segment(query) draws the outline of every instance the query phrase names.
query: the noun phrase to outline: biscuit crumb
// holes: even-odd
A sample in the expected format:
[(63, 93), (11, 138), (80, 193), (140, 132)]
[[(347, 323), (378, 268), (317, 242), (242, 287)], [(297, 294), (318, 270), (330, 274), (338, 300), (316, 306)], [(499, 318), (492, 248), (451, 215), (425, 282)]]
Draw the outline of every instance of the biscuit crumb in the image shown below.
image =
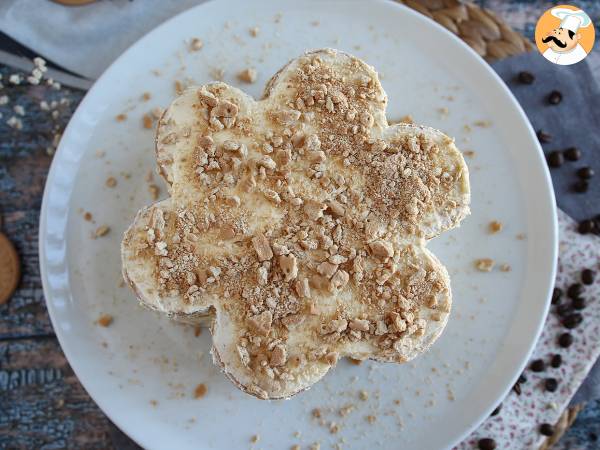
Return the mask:
[(256, 434), (252, 436), (250, 440), (252, 444), (253, 443), (257, 443), (260, 439), (260, 435)]
[(113, 316), (109, 314), (102, 314), (97, 320), (97, 324), (103, 327), (107, 327), (111, 325), (113, 321)]
[(374, 424), (376, 422), (377, 418), (375, 415), (370, 415), (366, 416), (366, 421), (370, 424)]
[(174, 86), (175, 92), (177, 95), (181, 95), (183, 92), (185, 88), (184, 85), (181, 81), (177, 80), (174, 81)]
[(202, 49), (204, 44), (202, 40), (198, 38), (192, 38), (189, 45), (190, 51), (198, 51)]
[(497, 233), (501, 231), (503, 227), (502, 223), (498, 221), (494, 221), (490, 222), (488, 227), (491, 234), (493, 234)]
[(249, 30), (249, 34), (253, 37), (257, 37), (260, 31), (260, 28), (256, 26), (255, 27), (251, 27)]
[(194, 390), (194, 398), (197, 399), (201, 398), (205, 396), (207, 392), (207, 386), (203, 383), (199, 384), (198, 384)]
[(149, 184), (148, 189), (150, 193), (153, 200), (158, 200), (160, 193), (160, 188), (155, 184)]
[(110, 229), (110, 227), (106, 225), (101, 225), (103, 226), (98, 227), (95, 232), (95, 237), (100, 237), (104, 236), (109, 233)]
[(152, 116), (148, 114), (144, 114), (142, 118), (142, 123), (144, 128), (148, 129), (152, 129), (153, 127), (153, 118)]
[(119, 114), (115, 117), (115, 118), (117, 122), (122, 122), (126, 120), (127, 119), (127, 115), (123, 113)]
[(248, 83), (253, 83), (256, 81), (257, 77), (257, 72), (255, 69), (251, 68), (246, 68), (238, 74), (238, 79), (243, 82)]
[(491, 126), (492, 125), (491, 121), (487, 120), (478, 120), (472, 123), (477, 127), (486, 128), (487, 128)]
[(150, 92), (144, 92), (142, 95), (142, 99), (143, 101), (147, 101), (151, 99), (151, 95)]
[(148, 402), (152, 405), (150, 406), (156, 407), (158, 405), (158, 401), (153, 399)]
[(511, 266), (509, 264), (505, 263), (500, 266), (500, 270), (503, 272), (507, 272), (511, 271)]
[(117, 180), (113, 177), (111, 176), (112, 177), (108, 177), (105, 182), (105, 185), (110, 188), (114, 188), (117, 184)]
[(526, 238), (526, 234), (524, 233), (520, 233), (516, 235), (516, 239), (519, 240), (525, 240)]
[(301, 449), (300, 445), (296, 444), (292, 446), (290, 450), (301, 450)]
[(495, 264), (494, 260), (489, 258), (483, 258), (475, 260), (475, 266), (479, 271), (484, 272), (491, 272)]
[(364, 390), (361, 390), (359, 393), (359, 398), (364, 401), (368, 400), (369, 396), (368, 392)]
[(475, 155), (475, 151), (471, 150), (466, 150), (462, 153), (466, 156), (470, 158), (473, 158)]
[(89, 212), (85, 212), (83, 216), (84, 220), (88, 221), (92, 221), (93, 219), (93, 217), (91, 213)]
[(311, 413), (313, 417), (317, 418), (321, 418), (322, 417), (322, 413), (320, 409), (318, 408), (314, 408)]

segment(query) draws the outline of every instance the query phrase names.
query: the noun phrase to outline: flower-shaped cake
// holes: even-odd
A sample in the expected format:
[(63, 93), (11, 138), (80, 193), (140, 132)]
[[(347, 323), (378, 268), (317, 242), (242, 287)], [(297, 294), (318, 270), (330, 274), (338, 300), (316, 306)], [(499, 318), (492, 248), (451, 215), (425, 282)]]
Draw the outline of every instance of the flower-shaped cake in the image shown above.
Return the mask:
[(428, 348), (444, 329), (452, 303), (448, 272), (425, 247), (427, 240), (457, 225), (468, 214), (470, 197), (467, 165), (451, 139), (436, 129), (408, 124), (388, 125), (385, 115), (387, 98), (374, 69), (352, 55), (329, 49), (310, 52), (288, 63), (270, 81), (260, 102), (222, 82), (188, 89), (171, 104), (159, 122), (155, 138), (158, 169), (168, 184), (170, 197), (141, 210), (126, 233), (122, 245), (123, 273), (143, 305), (181, 321), (209, 323), (213, 341), (212, 358), (241, 390), (264, 399), (287, 398), (317, 382), (342, 357), (405, 363)]

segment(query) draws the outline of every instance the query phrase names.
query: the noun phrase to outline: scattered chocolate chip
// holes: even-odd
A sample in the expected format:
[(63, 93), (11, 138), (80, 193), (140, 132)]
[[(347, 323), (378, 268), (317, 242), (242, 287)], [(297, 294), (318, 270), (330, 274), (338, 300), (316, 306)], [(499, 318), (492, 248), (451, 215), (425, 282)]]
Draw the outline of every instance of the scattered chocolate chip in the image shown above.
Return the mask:
[(566, 304), (562, 304), (557, 306), (556, 310), (556, 314), (561, 317), (563, 317), (567, 315), (572, 312), (573, 309), (571, 305)]
[(555, 90), (550, 93), (548, 97), (548, 101), (551, 105), (555, 105), (559, 104), (562, 100), (562, 93), (559, 91)]
[(596, 442), (598, 439), (598, 435), (596, 433), (592, 432), (590, 432), (589, 435), (589, 439), (594, 442)]
[(567, 291), (567, 293), (568, 297), (573, 299), (578, 297), (583, 293), (584, 289), (581, 283), (575, 283), (570, 285)]
[(491, 416), (495, 416), (498, 415), (502, 408), (502, 403), (500, 403), (493, 411), (491, 414)]
[(587, 166), (579, 169), (576, 171), (578, 177), (584, 180), (587, 180), (593, 177), (595, 173), (593, 169)]
[(551, 142), (553, 136), (541, 129), (537, 131), (537, 136), (540, 143), (547, 143)]
[(533, 372), (541, 372), (545, 370), (545, 364), (543, 360), (542, 359), (539, 359), (535, 360), (531, 363), (530, 368)]
[(553, 368), (557, 368), (561, 366), (562, 362), (562, 358), (560, 354), (556, 354), (552, 356), (551, 363), (550, 363)]
[(530, 72), (526, 71), (522, 71), (518, 73), (518, 79), (521, 83), (529, 85), (533, 83), (535, 80), (535, 76)]
[(481, 450), (495, 450), (496, 448), (496, 443), (494, 439), (490, 438), (483, 438), (478, 441), (478, 449)]
[(544, 386), (547, 392), (555, 392), (558, 387), (558, 381), (554, 378), (546, 378), (544, 382)]
[(581, 273), (581, 279), (584, 285), (591, 285), (594, 281), (595, 276), (595, 272), (593, 270), (589, 269), (584, 269)]
[(563, 292), (560, 288), (556, 288), (556, 286), (553, 290), (551, 303), (556, 305), (560, 303), (563, 293)]
[(573, 313), (563, 318), (562, 323), (563, 326), (568, 329), (572, 329), (575, 328), (580, 325), (583, 320), (583, 316), (581, 314), (577, 313)]
[(573, 342), (573, 336), (569, 333), (564, 333), (559, 336), (558, 341), (559, 345), (564, 348), (567, 348), (571, 346)]
[(587, 192), (589, 188), (589, 184), (588, 181), (584, 180), (579, 180), (573, 184), (573, 190), (577, 193), (583, 193)]
[(562, 152), (558, 151), (552, 151), (547, 157), (547, 161), (549, 166), (553, 168), (557, 168), (563, 165), (564, 161), (564, 158)]
[(578, 228), (578, 232), (581, 234), (586, 234), (594, 232), (596, 228), (596, 222), (591, 219), (587, 219), (580, 222)]
[(521, 389), (520, 384), (517, 382), (512, 388), (515, 393), (519, 396), (520, 396), (522, 392)]
[(550, 424), (546, 423), (542, 423), (544, 424), (541, 424), (539, 430), (542, 435), (548, 436), (552, 436), (554, 433), (554, 426)]
[(520, 384), (528, 382), (527, 381), (527, 379), (525, 375), (523, 374), (521, 374), (516, 382)]
[(578, 148), (574, 147), (569, 147), (563, 151), (563, 154), (566, 159), (570, 161), (576, 161), (580, 159), (581, 157), (581, 152)]
[(586, 305), (585, 299), (580, 297), (579, 297), (572, 300), (572, 305), (573, 309), (577, 310), (581, 310), (585, 309)]

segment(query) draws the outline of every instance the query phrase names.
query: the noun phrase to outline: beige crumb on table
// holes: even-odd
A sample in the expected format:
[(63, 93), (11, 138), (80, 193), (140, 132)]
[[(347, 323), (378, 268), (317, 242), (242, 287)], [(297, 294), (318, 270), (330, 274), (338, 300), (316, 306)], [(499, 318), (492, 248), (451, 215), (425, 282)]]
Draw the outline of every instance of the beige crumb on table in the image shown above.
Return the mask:
[(142, 118), (142, 123), (144, 128), (147, 129), (152, 129), (154, 124), (154, 122), (153, 117), (149, 114), (144, 114)]
[(292, 450), (301, 450), (301, 449), (300, 445), (296, 444), (294, 445), (289, 449)]
[(153, 200), (158, 200), (158, 199), (160, 195), (160, 187), (155, 184), (149, 184), (148, 189), (150, 193)]
[(376, 422), (377, 418), (375, 415), (370, 415), (366, 416), (366, 421), (370, 424), (374, 424)]
[(331, 434), (337, 434), (340, 430), (340, 429), (339, 425), (335, 422), (331, 422), (329, 426), (329, 430)]
[(122, 122), (126, 120), (127, 119), (127, 115), (125, 113), (121, 113), (116, 116), (115, 119), (118, 122)]
[(487, 120), (478, 120), (474, 122), (473, 121), (473, 125), (478, 126), (476, 127), (486, 128), (490, 127), (492, 125), (491, 121)]
[(505, 263), (500, 266), (500, 270), (503, 272), (510, 272), (511, 270), (511, 266), (509, 264)]
[(260, 435), (258, 434), (253, 435), (250, 439), (250, 442), (254, 444), (255, 443), (257, 443), (260, 439)]
[(311, 413), (313, 417), (317, 418), (321, 418), (322, 417), (322, 413), (320, 409), (318, 408), (314, 408)]
[(320, 443), (316, 442), (312, 444), (311, 443), (310, 450), (320, 450), (321, 446)]
[(89, 212), (85, 212), (83, 215), (84, 220), (89, 222), (93, 220), (93, 217), (91, 213)]
[(143, 101), (147, 101), (151, 99), (151, 95), (150, 92), (144, 92), (141, 97)]
[(253, 83), (256, 81), (257, 77), (257, 72), (255, 69), (251, 68), (247, 68), (238, 73), (238, 79), (243, 82), (248, 83)]
[(189, 47), (190, 51), (198, 51), (202, 49), (204, 45), (203, 41), (201, 39), (197, 38), (192, 38), (190, 42)]
[(369, 396), (368, 392), (364, 390), (361, 390), (359, 393), (359, 398), (364, 401), (368, 400)]
[(480, 259), (476, 259), (474, 263), (474, 264), (477, 269), (478, 270), (482, 272), (491, 272), (495, 264), (494, 260), (490, 258), (482, 258)]
[(494, 220), (489, 223), (488, 228), (490, 233), (493, 234), (500, 232), (502, 230), (503, 226), (501, 222)]
[(249, 31), (250, 36), (255, 37), (257, 37), (260, 31), (260, 28), (256, 26), (250, 28)]
[(471, 150), (466, 150), (462, 153), (466, 156), (470, 158), (473, 158), (475, 155), (475, 151)]
[(108, 234), (110, 230), (110, 227), (106, 225), (102, 225), (95, 230), (94, 237), (100, 237), (104, 236)]
[(108, 177), (105, 182), (105, 185), (110, 188), (114, 188), (117, 184), (117, 182), (116, 178), (112, 177)]
[(207, 386), (203, 383), (199, 383), (194, 390), (194, 397), (195, 399), (199, 399), (205, 396), (207, 392)]
[(97, 320), (96, 322), (99, 326), (106, 327), (110, 326), (112, 324), (113, 320), (113, 316), (109, 314), (102, 314)]
[(183, 83), (179, 80), (175, 80), (174, 82), (174, 86), (175, 92), (177, 95), (181, 95), (185, 89), (185, 87)]

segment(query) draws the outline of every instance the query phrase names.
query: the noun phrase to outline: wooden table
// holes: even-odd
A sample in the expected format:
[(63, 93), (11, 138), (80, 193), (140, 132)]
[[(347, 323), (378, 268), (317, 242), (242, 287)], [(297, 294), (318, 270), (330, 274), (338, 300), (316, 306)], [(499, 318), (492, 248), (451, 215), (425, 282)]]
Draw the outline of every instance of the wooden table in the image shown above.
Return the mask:
[[(3, 116), (0, 122), (0, 214), (3, 222), (1, 228), (15, 244), (21, 257), (23, 274), (19, 288), (9, 303), (0, 307), (0, 448), (45, 448), (128, 449), (139, 448), (111, 423), (86, 393), (71, 369), (62, 352), (51, 326), (45, 306), (39, 274), (38, 253), (38, 219), (45, 180), (52, 157), (49, 150), (56, 135), (63, 129), (84, 93), (67, 87), (57, 91), (47, 86), (13, 85), (6, 82), (13, 69), (0, 66), (5, 88), (0, 89), (0, 95), (8, 95), (10, 102), (0, 107)], [(511, 25), (528, 36), (532, 36), (536, 18), (548, 5), (540, 1), (521, 1), (481, 0), (479, 4), (496, 11), (508, 20)], [(556, 448), (594, 449), (599, 445), (594, 439), (600, 420), (600, 401), (590, 403)], [(21, 130), (12, 129), (5, 121), (14, 114), (12, 108), (17, 104), (22, 105), (26, 112)], [(597, 21), (600, 16), (600, 3), (589, 0), (577, 2)], [(56, 113), (40, 110), (40, 101), (57, 102)]]

